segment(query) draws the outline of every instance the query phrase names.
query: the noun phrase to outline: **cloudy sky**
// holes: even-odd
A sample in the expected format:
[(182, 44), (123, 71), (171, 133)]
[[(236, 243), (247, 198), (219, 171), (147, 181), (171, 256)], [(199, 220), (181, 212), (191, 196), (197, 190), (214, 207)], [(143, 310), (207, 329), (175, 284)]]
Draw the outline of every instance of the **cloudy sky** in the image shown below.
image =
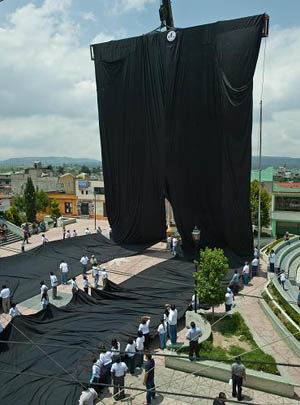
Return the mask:
[[(143, 34), (158, 26), (158, 14), (159, 0), (4, 0), (0, 6), (0, 159), (25, 156), (49, 155), (99, 158), (100, 152), (94, 69), (89, 52), (89, 44)], [(173, 12), (176, 26), (183, 27), (267, 12), (271, 18), (271, 29), (266, 48), (266, 65), (264, 95), (264, 128), (263, 155), (300, 157), (300, 0), (253, 0), (247, 2), (239, 0), (173, 0)], [(255, 79), (253, 143), (253, 154), (257, 154), (258, 112), (262, 78), (262, 57), (259, 58)]]

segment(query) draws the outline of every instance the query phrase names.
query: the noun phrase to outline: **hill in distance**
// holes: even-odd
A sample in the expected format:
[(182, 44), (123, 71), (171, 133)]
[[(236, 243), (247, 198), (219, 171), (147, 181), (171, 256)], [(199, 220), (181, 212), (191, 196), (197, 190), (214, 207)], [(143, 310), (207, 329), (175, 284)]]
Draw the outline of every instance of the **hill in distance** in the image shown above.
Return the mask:
[(85, 158), (81, 158), (59, 157), (51, 156), (49, 157), (30, 157), (12, 158), (0, 161), (0, 166), (10, 167), (17, 166), (33, 166), (34, 161), (41, 161), (43, 166), (51, 165), (56, 166), (60, 166), (64, 165), (69, 166), (75, 165), (80, 166), (85, 165), (89, 167), (97, 167), (102, 165), (100, 160)]
[[(275, 156), (262, 156), (262, 169), (272, 166), (275, 168), (277, 168), (285, 165), (288, 169), (300, 169), (300, 158), (283, 157)], [(259, 160), (258, 156), (253, 156), (252, 159), (252, 169), (258, 169), (259, 161)]]

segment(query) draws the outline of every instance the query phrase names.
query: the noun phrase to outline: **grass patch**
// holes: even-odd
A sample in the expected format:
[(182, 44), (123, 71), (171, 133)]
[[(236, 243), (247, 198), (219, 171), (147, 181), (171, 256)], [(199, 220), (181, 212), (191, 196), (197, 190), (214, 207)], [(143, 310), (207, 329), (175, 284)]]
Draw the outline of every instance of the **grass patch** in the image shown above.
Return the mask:
[[(271, 355), (267, 354), (260, 349), (258, 347), (249, 329), (240, 313), (235, 313), (230, 316), (226, 317), (220, 321), (213, 327), (213, 331), (221, 333), (226, 338), (237, 336), (240, 341), (247, 342), (253, 350), (249, 353), (243, 354), (246, 350), (236, 345), (232, 345), (227, 349), (213, 345), (213, 334), (204, 342), (200, 344), (200, 357), (215, 360), (228, 360), (233, 359), (226, 364), (230, 364), (234, 362), (234, 357), (241, 356), (242, 361), (244, 360), (268, 362), (274, 363), (275, 359)], [(280, 375), (276, 365), (271, 364), (253, 363), (245, 363), (246, 368), (258, 371), (261, 371), (272, 374)], [(188, 346), (184, 346), (178, 350), (178, 353), (188, 353)], [(207, 319), (211, 321), (211, 315), (208, 314)]]

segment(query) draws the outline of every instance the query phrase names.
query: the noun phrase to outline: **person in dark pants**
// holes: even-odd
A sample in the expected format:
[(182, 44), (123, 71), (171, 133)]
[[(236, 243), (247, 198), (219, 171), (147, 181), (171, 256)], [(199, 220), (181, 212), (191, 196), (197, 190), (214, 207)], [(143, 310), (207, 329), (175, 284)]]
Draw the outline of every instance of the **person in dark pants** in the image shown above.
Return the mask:
[(89, 283), (86, 275), (83, 275), (83, 288), (85, 293), (88, 294), (89, 292)]
[(231, 288), (234, 295), (236, 295), (238, 294), (239, 286), (239, 274), (238, 270), (235, 270), (234, 274), (230, 282), (230, 288)]
[(136, 344), (133, 338), (129, 338), (128, 341), (128, 343), (125, 349), (125, 352), (127, 356), (127, 364), (129, 371), (131, 375), (134, 375), (135, 368), (136, 350)]
[(202, 334), (201, 330), (197, 327), (196, 326), (195, 322), (191, 322), (189, 331), (187, 332), (186, 337), (189, 341), (189, 358), (192, 362), (193, 358), (193, 354), (195, 353), (195, 357), (199, 359), (199, 348), (200, 350), (199, 343), (199, 337), (203, 335)]
[(143, 381), (143, 385), (145, 385), (147, 390), (146, 395), (146, 402), (144, 402), (144, 405), (150, 405), (153, 398), (154, 400), (155, 396), (155, 388), (154, 375), (155, 365), (154, 358), (153, 360), (151, 354), (147, 353), (146, 356), (146, 361), (144, 365), (145, 372)]
[(241, 363), (241, 359), (239, 356), (235, 358), (235, 363), (232, 364), (232, 395), (233, 397), (237, 397), (238, 401), (242, 401), (244, 398), (242, 395), (242, 390), (243, 380), (246, 379), (246, 372), (245, 368)]
[(126, 364), (122, 362), (120, 356), (116, 356), (116, 361), (112, 366), (111, 370), (111, 374), (113, 382), (113, 387), (114, 391), (113, 392), (114, 398), (116, 401), (121, 400), (125, 398), (125, 392), (124, 388), (125, 382), (125, 378), (127, 370), (128, 370)]
[(270, 272), (275, 272), (275, 262), (276, 258), (274, 250), (272, 249), (270, 253), (269, 260), (270, 268)]

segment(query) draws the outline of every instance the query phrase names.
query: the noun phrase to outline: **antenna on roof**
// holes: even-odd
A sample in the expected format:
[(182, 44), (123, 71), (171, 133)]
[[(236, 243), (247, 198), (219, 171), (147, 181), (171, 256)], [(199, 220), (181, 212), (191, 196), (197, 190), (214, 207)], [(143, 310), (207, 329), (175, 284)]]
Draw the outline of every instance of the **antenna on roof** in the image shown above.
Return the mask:
[(171, 0), (162, 0), (159, 10), (159, 15), (161, 23), (161, 28), (166, 27), (167, 30), (174, 28), (174, 23), (172, 11)]

